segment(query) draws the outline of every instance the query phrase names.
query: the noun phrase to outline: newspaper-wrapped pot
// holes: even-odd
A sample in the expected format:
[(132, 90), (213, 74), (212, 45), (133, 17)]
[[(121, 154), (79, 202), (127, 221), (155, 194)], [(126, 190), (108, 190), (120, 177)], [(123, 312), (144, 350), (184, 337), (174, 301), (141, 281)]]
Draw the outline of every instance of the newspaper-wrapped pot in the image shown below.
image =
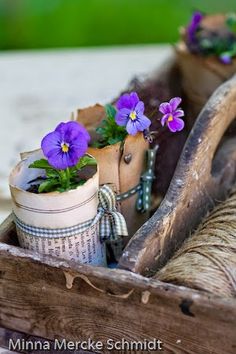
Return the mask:
[(96, 218), (98, 207), (98, 191), (99, 185), (97, 168), (95, 168), (84, 185), (80, 186), (76, 189), (61, 193), (55, 192), (37, 194), (26, 191), (30, 186), (29, 182), (44, 174), (44, 170), (30, 169), (27, 167), (34, 161), (44, 157), (40, 149), (31, 153), (22, 155), (22, 160), (12, 171), (10, 175), (9, 182), (13, 205), (13, 211), (15, 216), (18, 239), (21, 247), (69, 260), (72, 260), (97, 265), (105, 265), (106, 261), (104, 244), (100, 241), (99, 230), (99, 219)]
[[(186, 30), (183, 30), (182, 34), (183, 40), (175, 46), (175, 49), (177, 57), (177, 62), (180, 68), (182, 76), (182, 82), (183, 88), (188, 99), (189, 115), (192, 115), (194, 120), (200, 112), (203, 107), (216, 88), (231, 77), (236, 71), (236, 59), (233, 59), (231, 64), (223, 64), (217, 56), (207, 56), (191, 53), (186, 43)], [(219, 29), (224, 29), (224, 27), (226, 16), (221, 14), (204, 16), (201, 22), (201, 27), (208, 31), (208, 32), (217, 33)]]
[[(151, 185), (153, 177), (154, 157), (153, 151), (149, 151), (149, 143), (143, 137), (143, 133), (139, 133), (134, 136), (128, 135), (123, 143), (118, 143), (101, 148), (97, 148), (89, 147), (88, 152), (95, 157), (99, 164), (100, 170), (99, 181), (100, 185), (106, 184), (111, 185), (118, 196), (120, 210), (125, 218), (130, 236), (132, 236), (135, 232), (149, 217), (149, 212)], [(97, 138), (95, 130), (105, 116), (105, 111), (103, 106), (97, 105), (83, 109), (78, 109), (74, 119), (83, 124), (90, 133), (93, 143)], [(140, 182), (147, 182), (146, 189), (147, 193), (144, 192), (144, 197), (142, 201), (139, 192), (135, 187), (140, 186)], [(144, 203), (142, 212), (139, 211), (139, 201), (141, 210)]]

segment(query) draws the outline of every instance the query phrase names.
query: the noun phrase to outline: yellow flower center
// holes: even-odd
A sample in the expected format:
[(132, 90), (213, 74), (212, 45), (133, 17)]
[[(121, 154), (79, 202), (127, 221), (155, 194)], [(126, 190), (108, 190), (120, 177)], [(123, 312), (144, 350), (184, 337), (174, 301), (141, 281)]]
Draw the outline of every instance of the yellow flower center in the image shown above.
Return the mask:
[(65, 143), (62, 143), (61, 146), (62, 151), (65, 153), (67, 153), (69, 150), (69, 144)]
[(171, 114), (168, 118), (168, 122), (174, 121), (173, 120), (173, 116)]
[(135, 120), (137, 115), (135, 111), (132, 111), (129, 116), (131, 120)]

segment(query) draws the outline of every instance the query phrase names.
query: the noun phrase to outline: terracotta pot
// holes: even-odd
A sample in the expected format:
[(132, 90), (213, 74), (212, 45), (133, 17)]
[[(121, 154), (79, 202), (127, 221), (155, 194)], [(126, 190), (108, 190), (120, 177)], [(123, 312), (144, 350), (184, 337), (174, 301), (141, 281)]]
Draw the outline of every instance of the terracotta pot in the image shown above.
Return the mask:
[(191, 107), (191, 112), (194, 119), (198, 115), (205, 104), (216, 88), (231, 77), (236, 71), (236, 59), (234, 59), (232, 64), (226, 65), (220, 63), (219, 59), (214, 57), (203, 57), (190, 53), (183, 41), (175, 47), (177, 56), (177, 60), (182, 74), (182, 86), (189, 101), (187, 106)]
[[(191, 125), (209, 98), (213, 93), (217, 87), (230, 78), (236, 71), (236, 59), (233, 60), (231, 64), (224, 64), (215, 56), (203, 56), (191, 53), (185, 41), (186, 37), (186, 31), (184, 29), (182, 35), (183, 40), (175, 46), (175, 49), (177, 58), (177, 62), (181, 71), (183, 88), (188, 99), (189, 112), (193, 119), (192, 120)], [(201, 22), (201, 26), (208, 31), (217, 31), (219, 28), (224, 29), (225, 15), (217, 14), (218, 15), (205, 16)]]
[(100, 241), (99, 232), (99, 222), (93, 223), (92, 221), (97, 214), (98, 204), (98, 170), (95, 169), (88, 180), (84, 184), (76, 189), (61, 193), (55, 192), (37, 194), (26, 191), (30, 185), (28, 182), (42, 175), (45, 171), (36, 169), (29, 169), (28, 166), (34, 161), (43, 157), (42, 151), (38, 150), (33, 152), (22, 155), (22, 161), (18, 163), (11, 173), (9, 178), (9, 182), (12, 199), (18, 237), (21, 247), (69, 260), (72, 260), (97, 265), (105, 265), (106, 261), (104, 246)]
[[(88, 152), (95, 157), (99, 165), (99, 181), (100, 185), (105, 184), (109, 184), (117, 194), (122, 194), (128, 191), (140, 183), (140, 178), (146, 167), (146, 156), (149, 144), (143, 137), (143, 133), (139, 133), (134, 136), (128, 136), (125, 140), (124, 144), (118, 143), (100, 149), (98, 148), (89, 147)], [(121, 201), (119, 207), (126, 220), (130, 238), (135, 232), (149, 217), (149, 212), (139, 213), (136, 208), (137, 194), (135, 194), (130, 197)], [(93, 142), (97, 138), (95, 130), (101, 121), (105, 116), (104, 106), (98, 105), (84, 109), (78, 109), (75, 115), (74, 119), (83, 124), (89, 131)]]

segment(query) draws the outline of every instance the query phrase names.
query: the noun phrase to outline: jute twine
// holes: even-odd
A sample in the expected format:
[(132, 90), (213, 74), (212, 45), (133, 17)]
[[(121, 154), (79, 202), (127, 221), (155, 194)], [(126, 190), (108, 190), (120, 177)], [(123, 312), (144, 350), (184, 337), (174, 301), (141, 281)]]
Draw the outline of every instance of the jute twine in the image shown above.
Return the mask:
[(236, 190), (234, 190), (226, 201), (218, 205), (208, 217), (203, 222), (196, 231), (184, 244), (174, 256), (167, 264), (167, 265), (158, 272), (155, 277), (162, 281), (209, 292), (218, 295), (228, 297), (236, 297)]

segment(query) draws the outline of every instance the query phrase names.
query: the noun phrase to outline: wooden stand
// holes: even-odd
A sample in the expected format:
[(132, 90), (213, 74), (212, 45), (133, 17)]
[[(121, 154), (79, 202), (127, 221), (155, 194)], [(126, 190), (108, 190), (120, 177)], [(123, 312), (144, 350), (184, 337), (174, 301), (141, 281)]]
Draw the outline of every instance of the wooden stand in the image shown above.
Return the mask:
[[(175, 249), (196, 226), (207, 211), (218, 201), (224, 198), (229, 190), (235, 182), (236, 170), (236, 142), (235, 138), (220, 144), (223, 134), (236, 115), (236, 76), (218, 89), (210, 99), (198, 118), (183, 150), (174, 176), (165, 198), (156, 213), (135, 234), (124, 251), (119, 264), (120, 269), (110, 269), (76, 264), (22, 249), (18, 247), (14, 223), (10, 216), (0, 228), (0, 326), (32, 335), (50, 339), (63, 338), (75, 341), (91, 339), (105, 342), (109, 339), (134, 341), (158, 339), (163, 342), (163, 352), (206, 354), (235, 353), (236, 343), (235, 329), (236, 321), (236, 299), (227, 300), (198, 291), (163, 283), (143, 276), (153, 272), (167, 261)], [(104, 347), (103, 353), (110, 353)]]

